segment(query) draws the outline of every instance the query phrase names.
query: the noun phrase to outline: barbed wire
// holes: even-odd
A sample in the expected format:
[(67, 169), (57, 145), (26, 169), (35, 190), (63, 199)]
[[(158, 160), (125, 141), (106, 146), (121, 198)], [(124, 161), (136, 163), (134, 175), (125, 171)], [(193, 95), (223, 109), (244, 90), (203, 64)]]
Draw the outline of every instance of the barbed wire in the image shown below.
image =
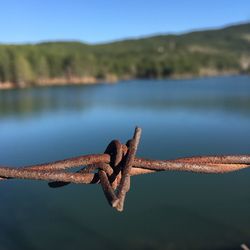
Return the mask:
[[(104, 193), (110, 205), (119, 211), (123, 211), (124, 203), (126, 195), (130, 188), (130, 176), (152, 173), (160, 171), (187, 171), (197, 173), (226, 173), (235, 171), (250, 167), (250, 155), (235, 155), (213, 156), (200, 156), (185, 158), (180, 158), (172, 160), (152, 160), (135, 157), (141, 135), (141, 128), (136, 127), (133, 138), (125, 144), (121, 144), (118, 140), (113, 140), (108, 146), (103, 154), (95, 154), (76, 157), (49, 163), (16, 168), (10, 167), (0, 167), (0, 180), (5, 180), (14, 178), (21, 179), (28, 179), (49, 181), (49, 186), (53, 188), (61, 187), (70, 183), (85, 184), (93, 184), (100, 183)], [(66, 170), (77, 167), (83, 167), (75, 172), (69, 172)]]

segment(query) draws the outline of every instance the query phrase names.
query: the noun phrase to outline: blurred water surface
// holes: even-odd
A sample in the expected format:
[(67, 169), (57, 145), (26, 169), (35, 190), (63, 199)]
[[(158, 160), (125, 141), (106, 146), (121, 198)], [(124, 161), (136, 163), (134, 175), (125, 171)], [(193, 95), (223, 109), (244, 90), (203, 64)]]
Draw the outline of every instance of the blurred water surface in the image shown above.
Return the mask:
[[(83, 154), (103, 152), (107, 144), (115, 138), (125, 141), (132, 136), (136, 124), (144, 129), (138, 155), (145, 158), (166, 159), (195, 155), (228, 154), (250, 154), (250, 76), (233, 76), (187, 80), (144, 80), (125, 81), (115, 85), (75, 86), (40, 88), (4, 91), (0, 91), (0, 164), (10, 166), (19, 166), (56, 160)], [(69, 185), (60, 189), (50, 189), (45, 182), (12, 180), (0, 183), (0, 249), (191, 249), (239, 249), (241, 242), (250, 243), (250, 169), (224, 175), (208, 175), (170, 172), (134, 177), (123, 214), (109, 208), (99, 185)]]

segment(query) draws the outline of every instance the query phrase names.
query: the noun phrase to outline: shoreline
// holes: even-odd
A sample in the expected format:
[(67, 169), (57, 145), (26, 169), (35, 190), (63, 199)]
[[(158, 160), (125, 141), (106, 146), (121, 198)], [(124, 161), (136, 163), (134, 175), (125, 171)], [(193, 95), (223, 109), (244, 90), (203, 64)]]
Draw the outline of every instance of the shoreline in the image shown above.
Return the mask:
[(12, 82), (0, 82), (0, 90), (20, 89), (24, 89), (34, 87), (42, 87), (57, 86), (78, 85), (94, 85), (102, 83), (113, 84), (120, 80), (119, 79), (115, 79), (111, 77), (106, 79), (100, 79), (93, 77), (76, 77), (72, 78), (58, 78), (42, 79), (38, 79), (38, 81), (32, 84), (26, 84), (24, 83), (19, 86)]
[(115, 84), (120, 81), (127, 80), (145, 80), (149, 79), (151, 80), (155, 79), (156, 80), (169, 79), (176, 80), (193, 79), (207, 77), (233, 76), (246, 75), (250, 75), (246, 73), (234, 72), (219, 72), (221, 73), (213, 74), (203, 74), (199, 75), (185, 74), (179, 74), (164, 78), (132, 78), (126, 77), (122, 78), (118, 78), (114, 76), (108, 77), (104, 79), (100, 79), (93, 77), (87, 77), (77, 78), (77, 77), (69, 79), (65, 78), (61, 78), (41, 79), (36, 82), (37, 83), (31, 84), (26, 84), (28, 85), (23, 84), (23, 86), (16, 86), (16, 84), (12, 82), (0, 82), (0, 90), (23, 89), (34, 87), (49, 87), (56, 86), (85, 85), (108, 84)]

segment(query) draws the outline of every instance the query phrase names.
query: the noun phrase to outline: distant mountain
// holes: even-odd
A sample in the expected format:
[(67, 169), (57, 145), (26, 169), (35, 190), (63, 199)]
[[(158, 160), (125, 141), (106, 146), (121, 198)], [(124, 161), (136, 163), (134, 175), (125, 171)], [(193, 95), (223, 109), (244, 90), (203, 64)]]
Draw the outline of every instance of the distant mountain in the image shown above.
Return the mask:
[(145, 78), (186, 77), (231, 74), (250, 73), (250, 23), (246, 23), (215, 30), (198, 31), (177, 35), (161, 35), (137, 39), (131, 39), (103, 44), (93, 45), (86, 44), (79, 42), (46, 42), (33, 45), (32, 44), (22, 45), (0, 45), (0, 87), (24, 87), (32, 85), (66, 84), (95, 83), (101, 81), (115, 81), (120, 79)]

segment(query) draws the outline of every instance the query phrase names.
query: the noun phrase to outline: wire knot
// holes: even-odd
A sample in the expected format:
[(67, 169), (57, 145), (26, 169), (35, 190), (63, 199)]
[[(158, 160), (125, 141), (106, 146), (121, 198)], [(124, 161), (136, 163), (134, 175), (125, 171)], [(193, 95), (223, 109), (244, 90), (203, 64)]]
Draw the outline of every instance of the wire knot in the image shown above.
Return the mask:
[(139, 142), (141, 134), (141, 128), (136, 128), (133, 138), (126, 143), (126, 145), (122, 144), (117, 140), (113, 140), (106, 148), (105, 153), (110, 155), (110, 163), (98, 163), (98, 174), (102, 188), (107, 199), (110, 205), (115, 208), (119, 211), (123, 211), (124, 203), (126, 195), (130, 188), (130, 171), (133, 165), (135, 156)]

